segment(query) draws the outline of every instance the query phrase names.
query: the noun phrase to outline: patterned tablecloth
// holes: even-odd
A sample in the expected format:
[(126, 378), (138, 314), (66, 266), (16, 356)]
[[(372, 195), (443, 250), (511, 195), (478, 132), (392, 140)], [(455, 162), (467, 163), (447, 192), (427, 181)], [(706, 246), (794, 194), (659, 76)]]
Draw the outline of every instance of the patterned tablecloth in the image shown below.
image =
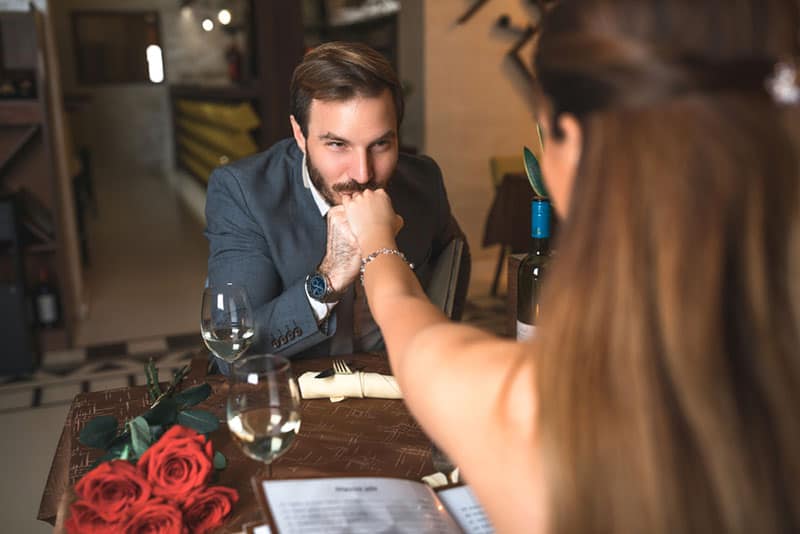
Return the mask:
[[(368, 399), (348, 399), (339, 403), (332, 403), (327, 399), (302, 400), (302, 422), (299, 434), (289, 451), (273, 463), (271, 476), (275, 479), (359, 475), (386, 476), (418, 480), (433, 471), (430, 442), (408, 412), (402, 400)], [(55, 524), (62, 498), (103, 452), (86, 448), (78, 442), (78, 434), (87, 421), (99, 415), (113, 415), (120, 420), (128, 420), (147, 409), (146, 389), (143, 385), (98, 392), (82, 393), (74, 398), (62, 432), (41, 501), (38, 519)], [(244, 524), (261, 520), (261, 513), (252, 488), (253, 477), (266, 478), (269, 474), (267, 466), (244, 456), (230, 435), (225, 424), (225, 403), (228, 387), (223, 377), (211, 376), (206, 379), (213, 388), (213, 394), (200, 406), (215, 413), (222, 423), (220, 429), (211, 435), (216, 450), (220, 450), (228, 459), (229, 465), (221, 473), (219, 484), (235, 487), (239, 492), (241, 499), (234, 508), (233, 514), (221, 532), (240, 532)], [(370, 372), (389, 373), (389, 365), (384, 356), (360, 353), (348, 359)], [(296, 377), (308, 370), (320, 370), (330, 366), (330, 359), (293, 360), (292, 367)], [(203, 380), (202, 373), (194, 375), (187, 385)], [(198, 357), (196, 368), (204, 368), (203, 359)]]

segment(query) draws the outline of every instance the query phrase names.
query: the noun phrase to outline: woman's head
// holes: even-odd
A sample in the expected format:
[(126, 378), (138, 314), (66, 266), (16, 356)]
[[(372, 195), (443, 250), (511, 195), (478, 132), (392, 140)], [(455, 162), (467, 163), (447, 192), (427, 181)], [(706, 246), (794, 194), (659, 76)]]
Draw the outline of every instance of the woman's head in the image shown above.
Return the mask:
[[(570, 186), (584, 141), (581, 128), (589, 117), (612, 114), (616, 111), (654, 108), (685, 97), (704, 95), (712, 100), (720, 94), (750, 93), (765, 96), (765, 83), (778, 60), (800, 55), (800, 31), (798, 27), (798, 4), (795, 0), (751, 0), (724, 2), (685, 0), (662, 1), (658, 0), (564, 0), (547, 18), (537, 51), (535, 67), (544, 98), (541, 106), (544, 126), (556, 148), (546, 155), (545, 168), (552, 167), (557, 171), (549, 179), (565, 179)], [(563, 215), (566, 209), (556, 197), (556, 206)], [(557, 189), (570, 189), (564, 184), (551, 184)]]
[(799, 213), (797, 152), (781, 125), (782, 112), (763, 87), (776, 60), (799, 53), (800, 8), (795, 0), (581, 0), (562, 0), (545, 21), (535, 65), (547, 103), (547, 155), (577, 153), (573, 172), (544, 178), (569, 181), (560, 211), (567, 214), (546, 292), (537, 366), (543, 451), (550, 490), (553, 532), (779, 531), (798, 527), (800, 506), (794, 484), (800, 477), (800, 423), (795, 413), (800, 401), (800, 346), (791, 287), (790, 248)]

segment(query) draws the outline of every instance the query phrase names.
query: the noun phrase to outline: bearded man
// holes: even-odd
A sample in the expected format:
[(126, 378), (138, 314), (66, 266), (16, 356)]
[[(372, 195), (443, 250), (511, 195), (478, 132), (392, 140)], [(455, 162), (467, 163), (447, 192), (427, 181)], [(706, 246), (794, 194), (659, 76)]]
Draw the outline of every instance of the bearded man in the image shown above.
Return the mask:
[[(405, 224), (397, 237), (398, 249), (413, 266), (424, 287), (439, 254), (453, 238), (464, 236), (451, 213), (440, 170), (431, 158), (400, 153), (398, 133), (404, 106), (402, 89), (394, 70), (383, 56), (361, 43), (326, 43), (308, 52), (294, 72), (290, 89), (292, 138), (282, 140), (263, 152), (214, 170), (209, 181), (206, 206), (206, 236), (209, 241), (208, 280), (210, 285), (237, 284), (246, 290), (255, 315), (256, 333), (251, 353), (269, 352), (291, 357), (335, 355), (383, 349), (382, 336), (371, 316), (358, 280), (362, 258), (375, 251), (360, 251), (341, 207), (342, 196), (367, 189), (384, 188)], [(465, 288), (455, 299), (463, 303)]]

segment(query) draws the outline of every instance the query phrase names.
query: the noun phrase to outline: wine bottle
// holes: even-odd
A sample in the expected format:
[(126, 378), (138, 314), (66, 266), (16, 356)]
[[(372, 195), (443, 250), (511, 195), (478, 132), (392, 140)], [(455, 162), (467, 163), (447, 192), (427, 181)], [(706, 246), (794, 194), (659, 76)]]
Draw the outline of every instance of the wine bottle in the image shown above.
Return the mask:
[(39, 326), (43, 328), (52, 328), (58, 325), (60, 321), (60, 310), (59, 295), (55, 286), (50, 283), (47, 270), (43, 266), (39, 272), (39, 282), (34, 289), (36, 315)]
[(534, 338), (540, 312), (540, 301), (543, 281), (549, 256), (550, 218), (550, 202), (545, 199), (535, 199), (531, 205), (531, 224), (532, 250), (520, 263), (517, 282), (517, 309), (516, 338), (520, 341), (524, 341)]

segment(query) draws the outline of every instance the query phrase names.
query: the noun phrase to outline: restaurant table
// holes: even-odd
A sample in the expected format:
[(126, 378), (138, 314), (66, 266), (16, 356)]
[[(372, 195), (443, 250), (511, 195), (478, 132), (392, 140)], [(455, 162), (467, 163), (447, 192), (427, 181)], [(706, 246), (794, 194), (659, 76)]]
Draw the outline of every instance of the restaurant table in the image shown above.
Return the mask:
[[(402, 400), (349, 398), (337, 404), (325, 398), (301, 401), (301, 428), (295, 441), (285, 454), (272, 463), (271, 479), (278, 479), (363, 475), (382, 476), (418, 480), (434, 471), (431, 456), (431, 443), (407, 410)], [(78, 435), (87, 421), (99, 415), (114, 415), (120, 422), (133, 418), (146, 410), (149, 404), (145, 385), (79, 394), (73, 399), (56, 451), (40, 504), (38, 519), (54, 524), (64, 516), (74, 483), (89, 470), (93, 462), (102, 455), (103, 451), (86, 448), (78, 442)], [(203, 354), (193, 359), (192, 370), (183, 387), (206, 380), (212, 387), (214, 393), (197, 407), (209, 410), (218, 416), (221, 422), (219, 429), (210, 435), (215, 450), (221, 451), (229, 461), (215, 483), (236, 488), (240, 497), (225, 525), (216, 532), (241, 532), (246, 524), (264, 520), (252, 486), (253, 477), (270, 478), (269, 467), (245, 456), (231, 436), (225, 423), (225, 405), (228, 385), (224, 377), (216, 375), (205, 376), (206, 360)], [(367, 372), (390, 373), (389, 366), (385, 356), (374, 354), (358, 354), (345, 358)], [(292, 360), (292, 368), (296, 378), (306, 371), (320, 371), (331, 366), (331, 358)]]

